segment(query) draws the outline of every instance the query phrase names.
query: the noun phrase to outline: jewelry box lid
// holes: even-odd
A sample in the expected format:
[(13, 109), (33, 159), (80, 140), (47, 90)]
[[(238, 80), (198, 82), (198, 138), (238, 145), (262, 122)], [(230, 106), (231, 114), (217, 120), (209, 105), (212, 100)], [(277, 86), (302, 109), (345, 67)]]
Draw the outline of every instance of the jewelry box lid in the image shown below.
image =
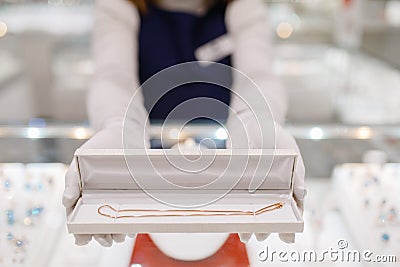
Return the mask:
[(75, 153), (75, 158), (80, 177), (80, 184), (82, 193), (88, 191), (103, 190), (187, 190), (194, 189), (207, 191), (212, 190), (267, 190), (287, 192), (293, 190), (293, 173), (297, 156), (295, 152), (291, 150), (249, 149), (210, 149), (198, 151), (181, 151), (177, 149), (131, 149), (127, 150), (117, 149), (78, 149)]

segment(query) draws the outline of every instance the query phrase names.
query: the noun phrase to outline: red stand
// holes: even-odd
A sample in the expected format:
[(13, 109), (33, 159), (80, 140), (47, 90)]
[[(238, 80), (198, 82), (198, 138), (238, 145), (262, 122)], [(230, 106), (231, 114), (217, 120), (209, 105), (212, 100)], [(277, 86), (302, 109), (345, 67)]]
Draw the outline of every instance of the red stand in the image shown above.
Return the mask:
[(157, 267), (161, 266), (166, 267), (191, 267), (195, 266), (200, 267), (216, 267), (220, 266), (229, 267), (239, 267), (250, 266), (245, 246), (240, 240), (237, 234), (231, 234), (226, 242), (217, 253), (203, 260), (190, 262), (176, 260), (165, 255), (155, 245), (147, 234), (139, 234), (136, 239), (134, 250), (131, 259), (131, 264), (139, 264), (144, 267)]

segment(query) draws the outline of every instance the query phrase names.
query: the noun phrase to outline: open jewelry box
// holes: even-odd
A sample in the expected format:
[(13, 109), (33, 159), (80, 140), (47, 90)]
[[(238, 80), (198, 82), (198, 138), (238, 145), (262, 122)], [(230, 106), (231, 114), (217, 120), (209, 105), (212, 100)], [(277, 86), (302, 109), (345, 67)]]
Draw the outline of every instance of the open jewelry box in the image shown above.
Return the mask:
[[(175, 233), (258, 232), (271, 233), (276, 232), (291, 233), (302, 232), (304, 224), (292, 195), (293, 189), (293, 173), (297, 156), (293, 151), (287, 150), (241, 149), (222, 149), (180, 152), (177, 148), (172, 150), (144, 149), (118, 150), (114, 149), (78, 149), (75, 154), (76, 163), (80, 177), (81, 196), (67, 221), (69, 233), (78, 234), (135, 233)], [(264, 208), (264, 212), (256, 212)], [(248, 190), (253, 188), (258, 190)]]

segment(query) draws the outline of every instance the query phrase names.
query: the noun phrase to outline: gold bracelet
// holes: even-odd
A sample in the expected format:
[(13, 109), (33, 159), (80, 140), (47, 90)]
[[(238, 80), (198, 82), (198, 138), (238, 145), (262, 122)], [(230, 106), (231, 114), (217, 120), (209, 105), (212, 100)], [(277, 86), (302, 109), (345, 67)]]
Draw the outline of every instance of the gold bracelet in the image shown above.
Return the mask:
[[(153, 217), (160, 217), (195, 216), (228, 216), (247, 215), (251, 215), (253, 216), (258, 215), (278, 209), (282, 208), (284, 204), (283, 202), (278, 202), (273, 204), (266, 206), (255, 211), (228, 210), (199, 210), (195, 209), (175, 210), (160, 210), (138, 209), (124, 209), (120, 210), (116, 209), (110, 205), (106, 204), (99, 207), (97, 211), (99, 215), (113, 219), (128, 218)], [(170, 213), (176, 213), (174, 214), (142, 214), (120, 215), (111, 215), (103, 211), (104, 209), (108, 209), (112, 211), (116, 214), (129, 212), (136, 213), (140, 212), (147, 213), (153, 212)]]

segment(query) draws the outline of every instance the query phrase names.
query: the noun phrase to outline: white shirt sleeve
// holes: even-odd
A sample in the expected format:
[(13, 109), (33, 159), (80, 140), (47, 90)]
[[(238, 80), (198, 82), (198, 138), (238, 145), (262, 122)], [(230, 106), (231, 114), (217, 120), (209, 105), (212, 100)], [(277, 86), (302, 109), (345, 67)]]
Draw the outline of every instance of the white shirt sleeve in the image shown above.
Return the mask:
[[(226, 22), (228, 33), (234, 41), (234, 50), (232, 56), (232, 66), (248, 76), (259, 88), (264, 97), (268, 102), (275, 121), (280, 124), (284, 124), (287, 108), (287, 99), (286, 92), (272, 72), (271, 47), (270, 32), (268, 28), (269, 23), (265, 4), (260, 0), (236, 0), (229, 5), (226, 12)], [(247, 82), (240, 78), (233, 76), (233, 92), (249, 100), (251, 107), (256, 113), (258, 109), (262, 109), (261, 105), (266, 105), (261, 101), (256, 100), (261, 95), (254, 90), (254, 86), (249, 87)], [(245, 105), (233, 95), (231, 98), (231, 109), (239, 115), (250, 112), (249, 107)]]
[(125, 0), (96, 0), (95, 9), (95, 21), (92, 42), (92, 55), (95, 67), (95, 72), (91, 82), (88, 98), (88, 114), (92, 127), (97, 131), (117, 124), (121, 126), (130, 100), (135, 93), (135, 95), (130, 106), (132, 115), (128, 121), (137, 128), (142, 130), (137, 132), (142, 135), (148, 114), (144, 106), (144, 100), (141, 90), (138, 90), (140, 86), (138, 68), (138, 36), (140, 21), (140, 16), (136, 7)]

